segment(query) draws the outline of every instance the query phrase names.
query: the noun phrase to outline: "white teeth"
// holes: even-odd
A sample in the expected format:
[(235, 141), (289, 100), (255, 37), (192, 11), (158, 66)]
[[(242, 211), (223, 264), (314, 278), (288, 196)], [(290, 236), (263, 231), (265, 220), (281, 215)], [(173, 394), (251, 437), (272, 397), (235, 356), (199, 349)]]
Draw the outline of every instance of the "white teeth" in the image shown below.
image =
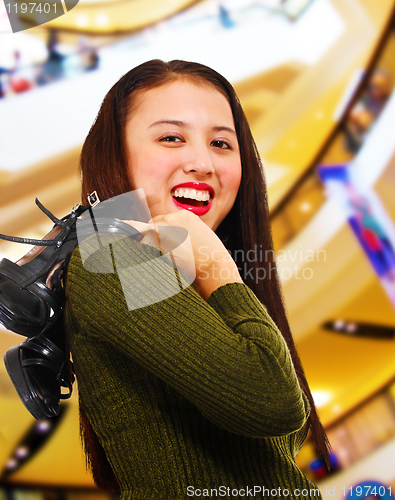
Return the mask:
[(209, 191), (205, 190), (200, 190), (185, 188), (177, 188), (179, 189), (172, 190), (171, 194), (175, 197), (182, 197), (192, 199), (199, 201), (209, 201), (210, 199), (210, 195)]

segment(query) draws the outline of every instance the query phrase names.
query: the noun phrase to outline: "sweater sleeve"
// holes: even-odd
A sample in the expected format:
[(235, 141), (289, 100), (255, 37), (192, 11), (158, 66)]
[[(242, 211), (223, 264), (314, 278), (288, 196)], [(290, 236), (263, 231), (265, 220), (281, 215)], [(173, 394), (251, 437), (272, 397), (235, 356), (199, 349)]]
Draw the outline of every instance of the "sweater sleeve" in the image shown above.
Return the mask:
[[(155, 248), (123, 238), (112, 245), (112, 258), (116, 271), (109, 274), (107, 261), (106, 272), (100, 272), (101, 260), (97, 252), (93, 255), (94, 265), (82, 264), (79, 249), (75, 251), (69, 264), (67, 290), (82, 334), (106, 342), (157, 376), (197, 406), (203, 415), (221, 428), (234, 433), (251, 437), (268, 437), (285, 435), (300, 429), (307, 420), (308, 409), (296, 376), (288, 349), (282, 336), (264, 307), (248, 287), (239, 283), (228, 284), (217, 289), (206, 303), (191, 286), (183, 288), (182, 281), (170, 262), (162, 258)], [(130, 306), (131, 302), (140, 303), (142, 295), (150, 305), (134, 308)], [(174, 292), (174, 275), (180, 288)], [(168, 297), (155, 302), (158, 297)]]

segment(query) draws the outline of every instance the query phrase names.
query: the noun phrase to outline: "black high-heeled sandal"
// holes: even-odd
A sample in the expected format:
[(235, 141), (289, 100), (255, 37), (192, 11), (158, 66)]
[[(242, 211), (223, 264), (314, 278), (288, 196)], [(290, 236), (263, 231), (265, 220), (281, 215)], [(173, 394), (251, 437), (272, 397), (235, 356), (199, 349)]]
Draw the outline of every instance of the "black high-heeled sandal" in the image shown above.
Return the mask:
[[(18, 334), (29, 337), (36, 336), (56, 321), (63, 309), (64, 296), (61, 278), (66, 269), (69, 258), (79, 242), (94, 232), (103, 232), (119, 234), (139, 239), (140, 233), (131, 226), (117, 219), (108, 217), (111, 210), (112, 199), (103, 203), (103, 208), (96, 207), (94, 216), (91, 207), (75, 206), (71, 213), (61, 219), (57, 218), (36, 199), (36, 204), (55, 224), (52, 230), (46, 237), (54, 235), (51, 239), (38, 240), (9, 236), (0, 234), (0, 238), (9, 241), (33, 245), (33, 249), (15, 263), (5, 258), (0, 261), (0, 323), (8, 329)], [(79, 224), (77, 239), (76, 221), (87, 211), (91, 212)], [(38, 246), (48, 247), (37, 253)], [(121, 214), (113, 216), (125, 217), (125, 213)]]
[[(0, 323), (8, 329), (18, 334), (30, 337), (37, 335), (56, 321), (63, 309), (63, 295), (60, 279), (63, 268), (62, 264), (77, 245), (77, 238), (75, 228), (76, 219), (87, 209), (78, 205), (69, 215), (59, 220), (36, 199), (36, 204), (55, 224), (48, 236), (55, 236), (49, 239), (38, 240), (14, 237), (0, 234), (0, 239), (36, 246), (16, 263), (4, 258), (0, 262)], [(48, 285), (47, 278), (52, 270), (53, 285), (51, 289)], [(37, 247), (47, 247), (37, 254)]]
[[(7, 350), (4, 356), (4, 362), (8, 373), (23, 404), (36, 419), (57, 416), (60, 410), (60, 399), (66, 399), (71, 396), (74, 377), (71, 360), (66, 352), (63, 319), (64, 293), (61, 280), (73, 251), (82, 240), (95, 232), (115, 233), (138, 239), (142, 236), (131, 226), (119, 220), (108, 217), (110, 213), (122, 218), (130, 218), (130, 206), (120, 205), (114, 199), (106, 201), (101, 209), (95, 208), (94, 214), (91, 207), (75, 206), (71, 213), (59, 220), (36, 200), (36, 204), (56, 224), (48, 236), (56, 233), (52, 239), (36, 240), (13, 237), (0, 234), (0, 238), (15, 242), (48, 247), (36, 255), (37, 248), (29, 252), (20, 261), (22, 265), (3, 259), (0, 263), (0, 323), (16, 333), (30, 337), (22, 343)], [(93, 207), (97, 204), (97, 194), (95, 203), (91, 203), (90, 194), (89, 201)], [(80, 216), (78, 231), (75, 223)], [(67, 388), (67, 393), (62, 392), (61, 387)], [(32, 260), (23, 261), (33, 256)]]
[[(70, 398), (74, 381), (73, 365), (65, 348), (65, 337), (62, 318), (58, 318), (57, 322), (52, 325), (49, 330), (34, 337), (29, 338), (20, 344), (8, 349), (3, 357), (6, 369), (21, 401), (34, 418), (39, 419), (57, 416), (60, 411), (60, 400)], [(67, 393), (62, 391), (62, 387), (67, 389)]]

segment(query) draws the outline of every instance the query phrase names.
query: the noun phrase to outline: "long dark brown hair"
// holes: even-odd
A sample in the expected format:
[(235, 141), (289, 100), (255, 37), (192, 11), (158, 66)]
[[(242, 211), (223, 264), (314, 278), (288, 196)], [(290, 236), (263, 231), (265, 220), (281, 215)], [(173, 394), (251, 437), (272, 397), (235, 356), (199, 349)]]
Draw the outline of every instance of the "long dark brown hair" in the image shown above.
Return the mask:
[[(318, 449), (329, 467), (329, 443), (316, 411), (314, 403), (290, 330), (285, 311), (273, 250), (265, 179), (261, 161), (246, 118), (232, 85), (217, 72), (201, 64), (176, 60), (165, 63), (159, 60), (152, 60), (133, 69), (123, 76), (111, 89), (106, 96), (82, 149), (80, 164), (82, 175), (82, 200), (86, 205), (86, 195), (96, 190), (100, 199), (104, 200), (134, 190), (129, 179), (125, 128), (127, 121), (137, 103), (136, 99), (142, 92), (180, 79), (211, 86), (225, 96), (232, 110), (240, 151), (242, 170), (242, 178), (238, 194), (233, 207), (216, 232), (243, 271), (247, 251), (263, 252), (264, 259), (248, 259), (248, 270), (242, 278), (266, 307), (270, 315), (277, 325), (289, 348), (299, 382), (309, 401), (311, 409), (309, 419), (310, 429)], [(97, 485), (111, 490), (117, 484), (109, 469), (108, 475), (103, 469), (105, 457), (82, 408), (81, 419), (85, 447)]]

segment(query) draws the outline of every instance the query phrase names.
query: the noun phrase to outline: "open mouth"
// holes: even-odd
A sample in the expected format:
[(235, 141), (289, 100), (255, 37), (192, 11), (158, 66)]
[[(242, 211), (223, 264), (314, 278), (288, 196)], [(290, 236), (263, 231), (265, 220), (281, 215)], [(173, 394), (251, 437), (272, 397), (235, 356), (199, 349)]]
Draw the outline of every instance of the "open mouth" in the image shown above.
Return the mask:
[(207, 207), (209, 204), (211, 196), (210, 192), (207, 190), (199, 190), (187, 188), (177, 188), (172, 190), (171, 195), (179, 205), (183, 205), (191, 207)]

